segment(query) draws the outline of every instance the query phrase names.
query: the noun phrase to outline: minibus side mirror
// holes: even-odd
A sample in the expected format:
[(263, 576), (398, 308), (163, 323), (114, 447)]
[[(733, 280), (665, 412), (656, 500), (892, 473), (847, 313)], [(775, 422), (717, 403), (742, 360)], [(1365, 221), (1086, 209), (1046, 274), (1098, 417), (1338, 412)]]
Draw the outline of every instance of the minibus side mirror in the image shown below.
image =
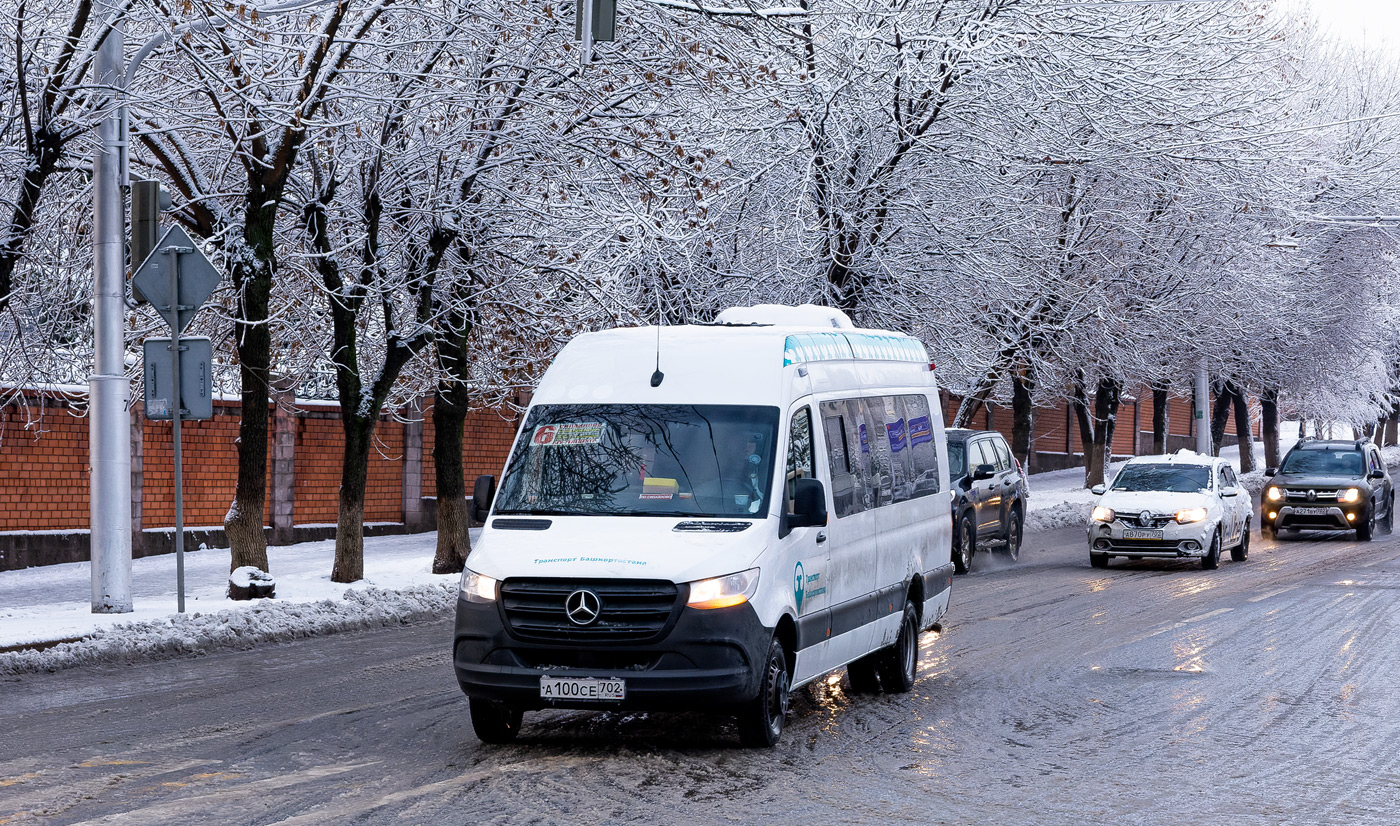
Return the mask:
[(819, 480), (811, 478), (802, 478), (795, 481), (794, 502), (794, 513), (783, 515), (780, 533), (785, 536), (791, 529), (799, 527), (818, 527), (827, 525), (828, 517), (824, 487)]
[(484, 522), (489, 514), (490, 509), (495, 490), (495, 478), (491, 475), (482, 475), (477, 477), (473, 488), (472, 515), (475, 522)]

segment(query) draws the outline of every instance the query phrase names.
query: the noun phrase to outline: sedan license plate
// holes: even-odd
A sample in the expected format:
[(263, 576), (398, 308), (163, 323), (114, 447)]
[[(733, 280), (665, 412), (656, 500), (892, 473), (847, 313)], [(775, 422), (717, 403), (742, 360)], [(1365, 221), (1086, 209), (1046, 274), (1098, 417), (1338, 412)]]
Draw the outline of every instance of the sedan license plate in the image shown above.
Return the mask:
[(576, 678), (561, 678), (542, 676), (540, 680), (540, 698), (545, 699), (615, 701), (623, 701), (625, 694), (625, 681), (620, 679)]
[(1319, 507), (1298, 507), (1294, 509), (1294, 513), (1298, 515), (1316, 516), (1327, 515), (1329, 511), (1329, 508)]
[(1160, 530), (1128, 529), (1124, 529), (1123, 539), (1154, 540), (1160, 540), (1164, 539), (1164, 532)]

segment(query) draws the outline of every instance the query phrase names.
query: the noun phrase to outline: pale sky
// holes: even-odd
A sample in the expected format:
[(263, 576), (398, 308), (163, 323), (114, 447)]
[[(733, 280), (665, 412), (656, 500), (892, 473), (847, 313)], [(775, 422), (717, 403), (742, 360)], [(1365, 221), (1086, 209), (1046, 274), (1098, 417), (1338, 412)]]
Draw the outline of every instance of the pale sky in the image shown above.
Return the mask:
[(1306, 0), (1322, 22), (1340, 36), (1373, 44), (1388, 41), (1391, 48), (1400, 49), (1400, 0)]

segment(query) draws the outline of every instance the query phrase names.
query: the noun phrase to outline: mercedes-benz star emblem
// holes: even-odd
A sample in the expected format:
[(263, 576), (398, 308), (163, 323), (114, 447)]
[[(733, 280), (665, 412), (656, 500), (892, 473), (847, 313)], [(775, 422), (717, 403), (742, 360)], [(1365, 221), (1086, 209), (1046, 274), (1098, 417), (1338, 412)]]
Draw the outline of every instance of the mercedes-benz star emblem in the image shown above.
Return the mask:
[(597, 620), (601, 611), (601, 602), (598, 596), (590, 590), (582, 589), (573, 592), (566, 598), (565, 609), (568, 619), (573, 623), (580, 626), (589, 625)]

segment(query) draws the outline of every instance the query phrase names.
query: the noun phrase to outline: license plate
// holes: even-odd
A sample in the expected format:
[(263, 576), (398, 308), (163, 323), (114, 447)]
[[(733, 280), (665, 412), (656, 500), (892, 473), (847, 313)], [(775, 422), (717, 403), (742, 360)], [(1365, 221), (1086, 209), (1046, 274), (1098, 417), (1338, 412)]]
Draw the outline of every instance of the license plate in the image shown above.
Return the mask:
[(1124, 529), (1123, 539), (1156, 540), (1162, 540), (1165, 533), (1161, 530)]
[(1318, 507), (1299, 507), (1294, 509), (1294, 513), (1300, 515), (1318, 516), (1322, 515), (1326, 515), (1330, 512), (1328, 508)]
[(576, 678), (557, 678), (543, 675), (540, 680), (540, 697), (546, 699), (613, 701), (622, 701), (625, 695), (625, 681), (621, 679)]

